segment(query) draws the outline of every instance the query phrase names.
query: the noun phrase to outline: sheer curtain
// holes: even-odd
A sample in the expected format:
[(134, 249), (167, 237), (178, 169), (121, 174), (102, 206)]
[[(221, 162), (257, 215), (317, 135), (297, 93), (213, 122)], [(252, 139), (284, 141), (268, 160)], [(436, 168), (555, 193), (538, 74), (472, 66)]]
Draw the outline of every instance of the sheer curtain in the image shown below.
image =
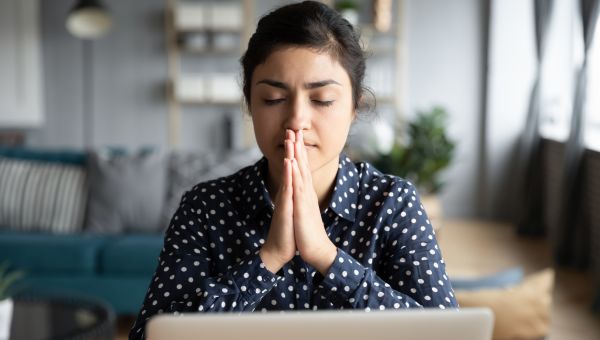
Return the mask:
[(575, 92), (572, 109), (569, 135), (565, 145), (565, 150), (562, 171), (561, 196), (557, 229), (556, 258), (562, 264), (582, 267), (587, 265), (589, 260), (589, 233), (588, 224), (583, 220), (582, 179), (581, 175), (585, 149), (583, 130), (583, 123), (585, 119), (586, 96), (588, 95), (588, 71), (590, 61), (589, 56), (594, 37), (595, 28), (598, 18), (600, 0), (579, 0), (579, 14), (581, 18), (581, 30), (583, 37), (583, 57), (582, 62), (576, 74)]
[(549, 26), (554, 0), (534, 0), (535, 41), (537, 61), (535, 76), (531, 92), (527, 117), (525, 125), (519, 144), (519, 153), (517, 165), (520, 169), (517, 180), (517, 190), (523, 190), (518, 192), (514, 201), (517, 214), (518, 232), (524, 235), (539, 236), (544, 234), (542, 196), (542, 180), (540, 174), (542, 170), (541, 157), (540, 112), (540, 95), (542, 67), (547, 43)]

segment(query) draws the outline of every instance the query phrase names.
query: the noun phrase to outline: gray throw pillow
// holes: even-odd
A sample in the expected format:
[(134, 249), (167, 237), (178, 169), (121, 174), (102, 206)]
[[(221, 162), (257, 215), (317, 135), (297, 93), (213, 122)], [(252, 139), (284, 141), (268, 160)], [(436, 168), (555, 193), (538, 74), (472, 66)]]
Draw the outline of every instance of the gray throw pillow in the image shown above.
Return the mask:
[(141, 152), (134, 154), (113, 156), (100, 152), (91, 152), (88, 163), (88, 169), (90, 187), (87, 220), (86, 227), (88, 231), (101, 233), (140, 232), (161, 232), (161, 214), (164, 203), (166, 190), (166, 167), (164, 154), (159, 153)]
[(246, 149), (232, 150), (225, 154), (223, 158), (213, 167), (212, 167), (198, 178), (198, 182), (203, 182), (234, 174), (236, 172), (247, 166), (252, 165), (260, 159), (261, 159), (263, 155), (258, 147), (253, 147)]

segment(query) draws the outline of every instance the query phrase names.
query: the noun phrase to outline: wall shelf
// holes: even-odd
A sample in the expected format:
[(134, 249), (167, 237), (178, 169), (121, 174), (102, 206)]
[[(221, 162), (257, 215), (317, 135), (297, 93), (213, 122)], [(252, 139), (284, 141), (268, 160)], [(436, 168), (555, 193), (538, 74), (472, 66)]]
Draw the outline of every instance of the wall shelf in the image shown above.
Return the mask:
[[(239, 66), (238, 61), (254, 28), (254, 0), (201, 1), (166, 0), (165, 26), (168, 67), (167, 91), (168, 123), (169, 131), (168, 135), (169, 147), (180, 147), (183, 121), (182, 112), (184, 107), (196, 108), (201, 107), (226, 108), (228, 112), (234, 107), (242, 108), (242, 95), (238, 83)], [(184, 67), (184, 59), (201, 62), (203, 60), (220, 62), (219, 70), (208, 70), (191, 72)], [(223, 57), (235, 57), (230, 66)]]

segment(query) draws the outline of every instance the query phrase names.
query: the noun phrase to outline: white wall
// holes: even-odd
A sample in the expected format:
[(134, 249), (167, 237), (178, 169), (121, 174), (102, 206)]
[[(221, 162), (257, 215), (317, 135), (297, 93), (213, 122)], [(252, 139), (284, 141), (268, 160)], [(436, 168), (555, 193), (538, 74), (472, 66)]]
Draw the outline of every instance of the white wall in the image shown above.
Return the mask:
[(426, 109), (436, 104), (444, 106), (450, 113), (449, 133), (458, 143), (454, 162), (444, 175), (447, 184), (442, 194), (442, 201), (445, 217), (469, 217), (478, 215), (478, 204), (480, 169), (480, 152), (482, 97), (482, 78), (484, 19), (483, 2), (478, 0), (406, 0), (406, 28), (407, 39), (406, 90), (406, 97), (407, 119), (418, 109)]
[(490, 30), (489, 69), (487, 115), (485, 127), (485, 194), (482, 200), (482, 213), (488, 217), (507, 220), (511, 219), (514, 210), (513, 201), (517, 176), (516, 161), (520, 136), (525, 124), (535, 71), (535, 45), (532, 1), (512, 0), (493, 0), (491, 7), (492, 11)]
[[(167, 149), (167, 110), (165, 102), (165, 85), (167, 78), (167, 68), (164, 26), (165, 0), (141, 0), (129, 1), (107, 0), (103, 1), (113, 16), (114, 27), (106, 36), (90, 42), (89, 58), (85, 58), (83, 41), (72, 36), (65, 29), (65, 19), (75, 0), (41, 1), (40, 22), (42, 32), (46, 122), (41, 128), (28, 130), (27, 135), (27, 145), (34, 147), (85, 147), (116, 146), (134, 149), (145, 146)], [(226, 110), (220, 107), (203, 107), (191, 105), (185, 107), (183, 114), (182, 140), (184, 148), (203, 150), (223, 150), (225, 142), (224, 116), (229, 113), (237, 114), (239, 110)], [(207, 66), (218, 70), (222, 61), (237, 64), (238, 55), (227, 58), (213, 58)], [(84, 106), (84, 77), (89, 80), (89, 109)], [(91, 124), (86, 124), (84, 116), (88, 116)], [(92, 133), (87, 133), (86, 126)]]

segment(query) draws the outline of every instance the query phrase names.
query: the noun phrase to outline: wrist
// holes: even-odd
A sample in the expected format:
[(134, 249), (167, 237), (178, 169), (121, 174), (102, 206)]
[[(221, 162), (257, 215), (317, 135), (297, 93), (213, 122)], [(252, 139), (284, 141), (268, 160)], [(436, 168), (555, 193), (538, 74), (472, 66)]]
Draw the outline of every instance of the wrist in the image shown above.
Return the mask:
[(259, 251), (259, 255), (266, 268), (272, 273), (275, 274), (282, 268), (285, 263), (283, 263), (279, 260), (277, 256), (274, 255), (268, 251), (263, 248)]
[(311, 265), (324, 276), (326, 275), (335, 260), (337, 256), (337, 247), (333, 244), (331, 244), (323, 250), (320, 254), (313, 262)]

